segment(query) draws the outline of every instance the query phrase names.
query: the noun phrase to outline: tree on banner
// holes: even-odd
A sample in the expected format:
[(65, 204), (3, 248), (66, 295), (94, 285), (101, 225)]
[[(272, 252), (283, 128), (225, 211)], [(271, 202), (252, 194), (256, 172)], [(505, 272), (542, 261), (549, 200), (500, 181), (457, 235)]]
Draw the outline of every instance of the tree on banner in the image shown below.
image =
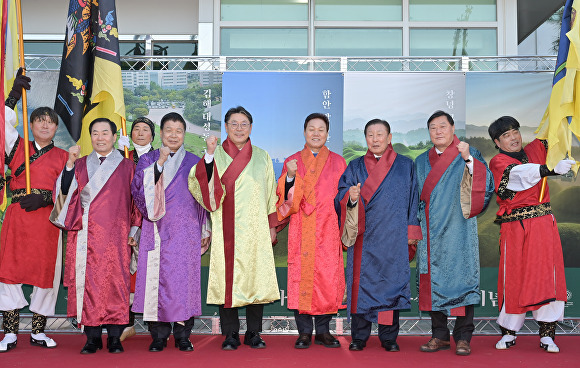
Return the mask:
[(101, 117), (110, 119), (123, 129), (123, 135), (126, 135), (125, 114), (120, 61), (116, 9), (114, 0), (88, 0), (82, 1), (70, 0), (62, 60), (55, 104), (55, 109), (62, 119), (72, 137), (81, 147), (81, 155), (86, 155), (92, 151), (88, 129), (90, 122), (96, 118)]
[[(567, 156), (573, 160), (571, 149), (572, 145), (572, 133), (580, 139), (580, 98), (576, 98), (576, 91), (580, 91), (580, 74), (576, 75), (580, 69), (580, 26), (576, 20), (577, 9), (580, 5), (580, 1), (574, 0), (567, 0), (563, 13), (559, 47), (550, 100), (548, 106), (536, 133), (538, 139), (548, 140), (548, 151), (546, 163), (549, 169), (553, 169), (558, 162)], [(578, 170), (578, 162), (571, 168), (576, 174)], [(546, 177), (542, 179), (542, 190), (545, 186)], [(540, 194), (540, 200), (544, 197)]]

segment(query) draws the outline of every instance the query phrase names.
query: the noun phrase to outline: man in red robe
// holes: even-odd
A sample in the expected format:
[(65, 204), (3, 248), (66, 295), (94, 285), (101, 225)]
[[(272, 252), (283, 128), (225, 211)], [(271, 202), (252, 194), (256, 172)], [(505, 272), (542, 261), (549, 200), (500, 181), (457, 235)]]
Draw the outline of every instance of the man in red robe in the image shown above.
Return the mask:
[(283, 221), (289, 218), (288, 247), (288, 308), (294, 310), (299, 335), (294, 348), (302, 349), (310, 347), (313, 328), (313, 316), (316, 327), (315, 343), (333, 348), (341, 347), (339, 341), (330, 334), (329, 325), (333, 315), (341, 308), (345, 287), (343, 254), (338, 225), (338, 217), (334, 208), (334, 198), (337, 194), (338, 182), (346, 167), (345, 160), (339, 155), (329, 151), (325, 144), (328, 136), (329, 120), (325, 114), (313, 113), (306, 118), (304, 125), (304, 134), (306, 142), (304, 149), (287, 158), (281, 176), (278, 180), (277, 194), (279, 198), (277, 206), (278, 220)]
[[(47, 316), (54, 315), (61, 275), (61, 261), (60, 230), (47, 220), (53, 207), (52, 192), (55, 182), (66, 162), (68, 155), (64, 150), (54, 147), (53, 139), (58, 126), (58, 116), (50, 107), (41, 107), (34, 110), (29, 118), (34, 142), (25, 142), (13, 126), (16, 121), (16, 115), (13, 109), (20, 95), (23, 85), (28, 89), (30, 79), (20, 74), (16, 78), (12, 92), (6, 103), (5, 140), (6, 163), (12, 172), (10, 187), (12, 194), (12, 203), (7, 209), (2, 227), (0, 249), (0, 308), (3, 312), (3, 328), (5, 335), (0, 344), (0, 352), (5, 352), (16, 347), (19, 322), (19, 310), (28, 305), (32, 315), (32, 331), (30, 341), (32, 345), (50, 348), (56, 347), (56, 342), (44, 334)], [(30, 163), (31, 194), (26, 194), (26, 174), (24, 168), (24, 148), (27, 143), (29, 147)], [(29, 306), (22, 291), (22, 284), (34, 285)]]
[(500, 311), (498, 321), (503, 335), (496, 348), (502, 350), (515, 345), (516, 333), (523, 325), (527, 311), (531, 311), (539, 326), (540, 346), (548, 352), (557, 353), (560, 348), (554, 343), (556, 323), (563, 319), (564, 307), (567, 297), (562, 249), (556, 221), (551, 211), (549, 191), (546, 184), (545, 196), (540, 202), (541, 181), (543, 177), (568, 173), (575, 160), (561, 160), (552, 171), (546, 167), (547, 142), (536, 139), (522, 149), (522, 139), (519, 129), (519, 122), (511, 116), (503, 116), (490, 125), (488, 131), (500, 153), (489, 162), (495, 179), (495, 189), (499, 206), (496, 222), (501, 223), (500, 238), (500, 261), (498, 281), (498, 303)]
[(73, 317), (82, 325), (87, 336), (87, 342), (82, 350), (81, 354), (91, 354), (102, 348), (101, 331), (104, 324), (108, 332), (107, 347), (111, 353), (124, 352), (120, 340), (123, 327), (129, 322), (130, 264), (131, 245), (135, 245), (134, 235), (141, 221), (141, 216), (133, 203), (130, 188), (135, 169), (134, 162), (124, 158), (113, 146), (116, 139), (116, 125), (108, 119), (97, 118), (89, 126), (93, 153), (79, 159), (80, 146), (71, 146), (66, 167), (56, 185), (57, 193), (55, 210), (51, 215), (51, 221), (68, 230), (64, 284), (68, 289), (68, 316)]

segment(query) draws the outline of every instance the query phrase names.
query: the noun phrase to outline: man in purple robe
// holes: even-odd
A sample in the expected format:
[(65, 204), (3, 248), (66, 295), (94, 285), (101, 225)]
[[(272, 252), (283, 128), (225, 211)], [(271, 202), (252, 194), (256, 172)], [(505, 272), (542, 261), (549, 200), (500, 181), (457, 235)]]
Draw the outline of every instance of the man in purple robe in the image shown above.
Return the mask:
[(131, 188), (135, 203), (143, 216), (133, 312), (143, 313), (143, 320), (148, 322), (153, 340), (148, 350), (152, 352), (160, 352), (165, 347), (173, 326), (175, 346), (182, 351), (193, 351), (193, 346), (189, 339), (195, 316), (201, 314), (201, 296), (200, 279), (201, 255), (209, 245), (209, 232), (206, 227), (207, 213), (190, 194), (188, 188), (188, 176), (191, 168), (199, 161), (199, 157), (185, 151), (184, 142), (186, 127), (184, 119), (180, 114), (171, 112), (165, 115), (160, 122), (160, 134), (163, 146), (142, 156), (139, 161)]

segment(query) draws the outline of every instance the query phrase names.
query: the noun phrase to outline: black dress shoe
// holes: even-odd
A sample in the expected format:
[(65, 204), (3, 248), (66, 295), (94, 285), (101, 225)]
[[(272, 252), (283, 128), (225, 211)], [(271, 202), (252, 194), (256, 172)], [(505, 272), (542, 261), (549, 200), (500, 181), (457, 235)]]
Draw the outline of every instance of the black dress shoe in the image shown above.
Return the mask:
[(178, 338), (176, 339), (175, 340), (175, 347), (182, 351), (186, 352), (190, 352), (194, 350), (193, 345), (188, 338)]
[(97, 350), (98, 350), (102, 349), (103, 345), (102, 340), (101, 338), (89, 338), (88, 337), (87, 342), (83, 348), (80, 353), (83, 354), (93, 354), (97, 352)]
[(385, 349), (386, 351), (391, 352), (396, 352), (400, 351), (400, 348), (396, 341), (386, 340), (387, 341), (383, 341), (381, 344)]
[(227, 333), (226, 338), (222, 344), (222, 350), (236, 350), (238, 346), (242, 345), (241, 344), (238, 332), (234, 332), (229, 334), (228, 335)]
[(295, 343), (295, 348), (298, 349), (305, 349), (310, 347), (312, 334), (301, 333)]
[(119, 336), (109, 336), (107, 339), (107, 347), (109, 351), (109, 353), (120, 353), (124, 352)]
[(245, 345), (249, 345), (251, 348), (256, 349), (262, 349), (266, 348), (266, 345), (264, 341), (260, 336), (261, 335), (257, 332), (253, 332), (247, 331), (245, 334), (244, 343)]
[(149, 351), (152, 352), (159, 352), (163, 351), (164, 347), (168, 346), (167, 345), (167, 339), (165, 338), (154, 338), (152, 342), (149, 347)]
[(354, 341), (353, 339), (349, 346), (349, 350), (354, 351), (362, 351), (366, 345), (366, 343), (365, 342), (361, 340), (355, 339)]
[(333, 336), (329, 333), (325, 333), (321, 334), (316, 334), (315, 339), (315, 344), (322, 345), (329, 348), (339, 348), (340, 346), (340, 342)]

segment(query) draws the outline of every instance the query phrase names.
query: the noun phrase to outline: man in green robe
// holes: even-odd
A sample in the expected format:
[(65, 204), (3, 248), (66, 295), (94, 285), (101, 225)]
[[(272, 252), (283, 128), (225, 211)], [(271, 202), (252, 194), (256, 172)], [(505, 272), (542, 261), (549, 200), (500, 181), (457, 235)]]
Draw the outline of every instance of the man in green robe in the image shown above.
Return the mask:
[(244, 343), (254, 348), (266, 348), (265, 343), (260, 336), (263, 312), (263, 305), (279, 299), (279, 291), (276, 277), (272, 244), (276, 239), (276, 184), (272, 161), (267, 152), (252, 145), (249, 138), (252, 128), (252, 116), (242, 106), (229, 109), (225, 116), (225, 129), (228, 136), (221, 146), (217, 146), (217, 138), (213, 136), (207, 139), (207, 151), (203, 159), (192, 168), (189, 177), (189, 190), (197, 201), (210, 212), (213, 230), (209, 273), (207, 303), (219, 305), (222, 333), (226, 338), (222, 345), (222, 350), (235, 350), (240, 345), (238, 308), (246, 306), (247, 328)]

